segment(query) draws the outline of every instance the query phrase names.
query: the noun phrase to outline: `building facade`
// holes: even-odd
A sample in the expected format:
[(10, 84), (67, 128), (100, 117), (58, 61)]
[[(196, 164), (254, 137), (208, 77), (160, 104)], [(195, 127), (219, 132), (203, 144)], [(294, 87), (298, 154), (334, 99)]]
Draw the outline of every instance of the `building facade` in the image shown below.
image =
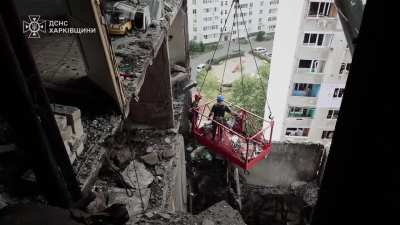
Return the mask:
[[(278, 17), (273, 49), (274, 54), (272, 60), (267, 95), (275, 121), (273, 140), (278, 141), (310, 142), (329, 143), (333, 134), (351, 62), (351, 56), (333, 0), (281, 0), (279, 8)], [(268, 106), (265, 115), (269, 114)]]
[[(276, 20), (276, 16), (278, 0), (240, 0), (241, 10), (243, 17), (236, 18), (235, 9), (233, 6), (225, 28), (224, 27), (225, 21), (228, 16), (232, 0), (188, 0), (188, 16), (189, 40), (198, 42), (209, 43), (217, 42), (222, 31), (223, 33), (222, 41), (228, 41), (231, 33), (233, 40), (237, 39), (238, 29), (240, 38), (246, 37), (245, 23), (249, 34), (253, 34), (262, 31), (269, 33), (274, 31)], [(241, 15), (239, 9), (237, 9), (237, 15)], [(239, 24), (237, 30), (237, 23)]]

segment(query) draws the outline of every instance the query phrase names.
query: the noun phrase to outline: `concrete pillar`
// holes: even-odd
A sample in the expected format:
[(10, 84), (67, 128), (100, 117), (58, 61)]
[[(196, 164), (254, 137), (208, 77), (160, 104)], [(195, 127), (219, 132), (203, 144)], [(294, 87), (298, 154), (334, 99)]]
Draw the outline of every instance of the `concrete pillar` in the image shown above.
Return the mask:
[(139, 102), (132, 101), (130, 106), (131, 112), (129, 116), (130, 120), (136, 123), (144, 124), (159, 128), (172, 128), (174, 125), (173, 106), (169, 60), (168, 47), (167, 42), (165, 39), (156, 57), (153, 61), (153, 63), (148, 69), (143, 85), (139, 94)]

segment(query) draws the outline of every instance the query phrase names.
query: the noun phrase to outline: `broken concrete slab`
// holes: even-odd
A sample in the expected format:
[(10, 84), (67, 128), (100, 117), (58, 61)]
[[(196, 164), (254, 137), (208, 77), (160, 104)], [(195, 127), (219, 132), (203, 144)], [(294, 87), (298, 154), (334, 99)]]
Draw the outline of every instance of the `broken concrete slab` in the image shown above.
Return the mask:
[(65, 128), (66, 128), (67, 124), (67, 120), (65, 116), (59, 115), (54, 115), (55, 119), (57, 123), (58, 128), (61, 130)]
[[(125, 204), (128, 211), (128, 213), (131, 219), (136, 215), (142, 213), (147, 209), (151, 191), (147, 188), (141, 189), (141, 194), (142, 198), (140, 196), (139, 192), (137, 190), (133, 192), (133, 196), (127, 196), (126, 190), (125, 189), (117, 188), (112, 188), (108, 193), (109, 199), (108, 204), (109, 206), (113, 204)], [(143, 199), (143, 204), (141, 200), (142, 199)]]
[(214, 221), (207, 219), (205, 219), (202, 221), (202, 225), (215, 225)]
[(273, 142), (271, 152), (266, 159), (262, 161), (252, 169), (249, 172), (249, 174), (245, 174), (246, 182), (253, 185), (264, 185), (268, 186), (273, 185), (285, 185), (287, 186), (297, 181), (310, 181), (316, 178), (318, 172), (324, 149), (323, 145), (315, 144), (303, 144), (279, 142)]
[(175, 151), (175, 147), (173, 146), (169, 147), (171, 148), (164, 149), (162, 153), (162, 157), (165, 159), (169, 159), (175, 156), (176, 152)]
[[(133, 188), (137, 188), (138, 186), (138, 182), (139, 180), (139, 184), (140, 188), (145, 188), (149, 186), (154, 180), (154, 177), (151, 172), (148, 171), (143, 163), (142, 163), (135, 160), (130, 163), (122, 173), (122, 175), (126, 183), (127, 182)], [(138, 176), (137, 178), (136, 176), (136, 172)], [(136, 167), (136, 171), (135, 173), (135, 169)]]
[(114, 149), (111, 151), (110, 158), (114, 163), (117, 167), (121, 168), (125, 168), (130, 163), (133, 158), (133, 157), (132, 153), (128, 147), (124, 147), (120, 149)]
[(68, 125), (63, 129), (60, 129), (60, 133), (63, 140), (67, 140), (71, 139), (71, 138), (73, 134), (72, 127)]
[(158, 154), (155, 152), (151, 152), (151, 153), (141, 156), (141, 159), (148, 165), (153, 166), (159, 163), (159, 161)]

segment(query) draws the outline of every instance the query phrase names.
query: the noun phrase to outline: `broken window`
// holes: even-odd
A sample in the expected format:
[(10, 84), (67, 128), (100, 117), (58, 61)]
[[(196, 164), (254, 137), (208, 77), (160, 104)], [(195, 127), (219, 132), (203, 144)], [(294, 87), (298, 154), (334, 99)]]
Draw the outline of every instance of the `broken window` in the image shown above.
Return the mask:
[(322, 73), (324, 69), (325, 61), (319, 60), (310, 60), (300, 59), (299, 62), (298, 71), (300, 72), (304, 71), (318, 73)]
[(294, 86), (292, 94), (292, 96), (298, 96), (311, 97), (315, 97), (318, 95), (320, 87), (320, 84), (302, 83), (295, 83)]
[(348, 73), (350, 69), (351, 63), (342, 63), (339, 71), (339, 74), (346, 74)]
[(332, 110), (328, 110), (327, 119), (337, 119), (339, 114), (339, 110), (333, 109)]
[(325, 47), (329, 46), (333, 38), (333, 34), (326, 34), (318, 33), (320, 34), (314, 33), (305, 33), (304, 35), (303, 42), (303, 46), (314, 46)]
[(285, 134), (287, 136), (300, 136), (304, 137), (308, 136), (309, 132), (309, 128), (287, 128)]
[(334, 132), (335, 131), (323, 131), (321, 137), (321, 139), (332, 139)]
[(333, 97), (336, 98), (341, 98), (343, 96), (344, 92), (344, 88), (335, 88), (334, 91)]
[(298, 107), (290, 106), (289, 109), (288, 117), (298, 117), (313, 118), (315, 110), (315, 108), (311, 107)]
[(311, 17), (335, 17), (337, 13), (336, 12), (336, 8), (334, 4), (334, 3), (327, 2), (323, 2), (312, 1), (309, 5), (309, 9), (308, 16)]

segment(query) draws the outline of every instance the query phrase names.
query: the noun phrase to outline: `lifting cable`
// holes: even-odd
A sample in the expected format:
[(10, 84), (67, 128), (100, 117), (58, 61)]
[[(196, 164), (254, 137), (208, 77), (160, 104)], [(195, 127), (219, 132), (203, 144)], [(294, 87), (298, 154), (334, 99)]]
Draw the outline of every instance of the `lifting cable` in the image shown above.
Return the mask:
[(259, 68), (255, 57), (251, 41), (249, 35), (248, 30), (246, 24), (242, 15), (242, 9), (239, 3), (239, 8), (242, 18), (242, 19), (245, 29), (247, 37), (248, 41), (249, 39), (250, 50), (251, 48), (251, 53), (253, 56), (254, 61), (256, 66), (258, 78), (259, 78), (261, 86), (263, 90), (264, 95), (269, 112), (269, 119), (273, 119), (271, 108), (269, 103), (267, 94), (264, 85), (263, 81), (259, 72)]
[[(239, 3), (239, 0), (233, 0), (230, 7), (228, 14), (225, 20), (224, 25), (222, 29), (216, 46), (213, 52), (211, 60), (207, 64), (208, 68), (213, 61), (224, 31), (231, 12), (233, 5), (235, 5), (235, 12), (233, 20), (233, 24), (230, 32), (230, 36), (225, 62), (224, 68), (220, 85), (219, 89), (219, 93), (222, 94), (222, 87), (229, 53), (232, 37), (233, 30), (236, 17), (237, 36), (239, 55), (239, 59), (241, 79), (242, 93), (242, 99), (244, 96), (244, 86), (242, 60), (240, 49), (240, 45), (239, 24), (238, 17), (240, 16), (246, 32), (247, 39), (248, 39), (251, 51), (257, 71), (257, 76), (260, 82), (269, 112), (269, 118), (273, 120), (271, 109), (266, 91), (263, 80), (261, 77), (258, 64), (256, 58), (254, 54), (254, 50), (252, 45), (248, 31), (247, 26), (244, 20), (242, 9)], [(209, 70), (210, 69), (206, 68), (206, 74), (204, 78), (201, 86), (198, 92), (201, 92), (208, 74)], [(236, 12), (239, 7), (240, 15)]]
[(208, 68), (212, 62), (214, 58), (216, 51), (217, 50), (222, 37), (223, 32), (225, 29), (229, 16), (231, 12), (231, 10), (236, 0), (233, 0), (230, 7), (228, 14), (225, 20), (224, 25), (222, 29), (220, 34), (219, 39), (213, 53), (211, 60), (207, 63), (208, 67), (206, 69), (206, 74), (204, 78), (201, 86), (199, 90), (201, 93), (201, 91), (203, 87), (208, 74), (209, 69)]
[(226, 58), (224, 65), (224, 68), (221, 81), (220, 88), (220, 95), (222, 95), (223, 86), (222, 86), (224, 81), (224, 77), (226, 69), (229, 53), (232, 37), (234, 27), (233, 24), (230, 31), (230, 35), (228, 45), (227, 51)]

